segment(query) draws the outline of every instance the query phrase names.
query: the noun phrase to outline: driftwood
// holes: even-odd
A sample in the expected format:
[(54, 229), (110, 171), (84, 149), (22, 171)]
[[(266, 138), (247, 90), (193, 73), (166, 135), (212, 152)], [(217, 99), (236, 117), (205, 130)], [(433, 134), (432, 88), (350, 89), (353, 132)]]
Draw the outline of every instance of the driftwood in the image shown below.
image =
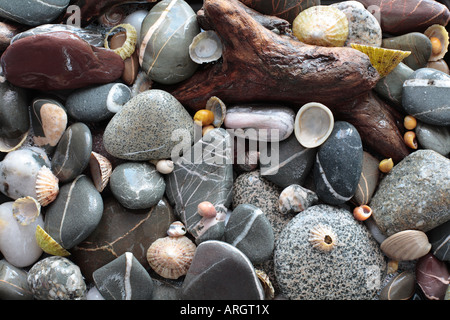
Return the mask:
[(279, 101), (299, 105), (313, 101), (327, 105), (352, 99), (371, 90), (380, 78), (365, 54), (348, 47), (331, 48), (307, 45), (289, 36), (278, 34), (269, 30), (256, 21), (247, 11), (245, 5), (236, 0), (205, 0), (203, 5), (204, 17), (208, 22), (208, 26), (216, 31), (222, 40), (224, 49), (222, 61), (211, 65), (198, 71), (190, 78), (176, 86), (171, 92), (183, 105), (194, 110), (204, 108), (207, 100), (214, 95), (226, 103), (265, 101)]

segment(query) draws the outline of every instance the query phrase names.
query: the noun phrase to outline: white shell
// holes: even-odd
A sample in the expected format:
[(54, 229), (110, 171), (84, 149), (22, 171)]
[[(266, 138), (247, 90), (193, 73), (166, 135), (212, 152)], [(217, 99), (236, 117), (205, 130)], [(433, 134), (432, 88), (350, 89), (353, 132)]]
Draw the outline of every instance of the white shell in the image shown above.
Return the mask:
[(216, 96), (211, 96), (213, 97), (209, 98), (206, 104), (206, 109), (212, 111), (214, 115), (213, 126), (217, 128), (222, 126), (221, 125), (223, 124), (226, 114), (226, 106), (224, 102)]
[(211, 62), (218, 60), (222, 55), (222, 44), (220, 39), (214, 30), (208, 30), (200, 33), (193, 38), (192, 42), (189, 47), (189, 52), (191, 59), (195, 62), (199, 64)]
[(40, 214), (41, 210), (41, 206), (39, 202), (35, 198), (28, 196), (20, 198), (15, 200), (12, 206), (12, 211), (14, 217), (20, 225), (24, 226), (29, 224), (35, 221)]
[(414, 260), (419, 258), (427, 254), (431, 250), (431, 245), (428, 240), (427, 235), (423, 232), (419, 230), (405, 230), (396, 233), (390, 236), (383, 241), (380, 246), (381, 249), (387, 257), (397, 261), (405, 261)]
[(177, 237), (184, 236), (186, 233), (186, 229), (184, 225), (181, 221), (174, 221), (169, 227), (167, 231), (168, 236), (173, 237)]
[(157, 161), (155, 166), (157, 171), (162, 174), (167, 174), (171, 173), (174, 169), (174, 165), (173, 161), (169, 160), (160, 160), (158, 161)]
[(330, 109), (321, 103), (311, 102), (303, 105), (297, 113), (295, 120), (294, 127), (295, 136), (301, 145), (306, 148), (314, 148), (323, 144), (330, 135), (334, 126), (334, 117)]

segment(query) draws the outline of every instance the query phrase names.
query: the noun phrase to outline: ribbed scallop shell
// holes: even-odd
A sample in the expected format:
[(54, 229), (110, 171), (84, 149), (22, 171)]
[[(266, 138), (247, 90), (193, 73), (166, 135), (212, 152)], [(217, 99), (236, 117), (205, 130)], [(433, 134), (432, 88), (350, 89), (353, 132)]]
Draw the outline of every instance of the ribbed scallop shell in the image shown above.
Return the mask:
[(185, 275), (190, 266), (195, 253), (196, 247), (194, 243), (188, 238), (184, 236), (179, 237), (166, 237), (158, 239), (150, 246), (147, 252), (147, 259), (151, 267), (156, 273), (165, 278), (172, 279), (177, 279), (181, 276)]
[(425, 233), (419, 230), (405, 230), (394, 234), (390, 236), (383, 241), (380, 246), (381, 250), (385, 253), (387, 257), (399, 261), (403, 261), (414, 260), (419, 258), (425, 255), (430, 251), (431, 245)]
[(412, 53), (409, 51), (404, 51), (400, 50), (388, 49), (352, 43), (351, 47), (366, 54), (369, 58), (373, 66), (377, 71), (382, 78), (387, 75), (401, 62)]
[(319, 5), (308, 8), (301, 12), (294, 20), (292, 26), (293, 33), (301, 42), (312, 45), (332, 47), (343, 47), (348, 37), (349, 31), (348, 19), (345, 14), (340, 10), (331, 6)]
[(47, 253), (52, 255), (59, 256), (69, 256), (71, 252), (69, 252), (54, 240), (39, 224), (36, 229), (36, 231), (35, 235), (37, 243), (42, 250)]
[(16, 219), (19, 224), (24, 226), (29, 224), (35, 221), (40, 214), (41, 210), (41, 206), (39, 202), (33, 197), (28, 196), (26, 197), (19, 198), (15, 200), (12, 206), (12, 210), (14, 218)]
[(35, 188), (37, 197), (36, 197), (41, 206), (45, 206), (49, 204), (56, 199), (59, 192), (59, 180), (52, 172), (48, 167), (44, 166), (39, 170), (36, 180), (36, 184)]
[(436, 24), (427, 28), (424, 33), (428, 38), (434, 37), (438, 38), (442, 46), (441, 50), (440, 52), (436, 54), (432, 52), (431, 57), (430, 55), (429, 61), (437, 61), (443, 58), (448, 51), (449, 41), (449, 35), (445, 27), (441, 25)]
[(102, 192), (108, 183), (110, 177), (112, 173), (112, 165), (110, 161), (105, 157), (97, 153), (92, 151), (89, 162), (89, 166), (91, 175), (95, 188), (100, 192)]

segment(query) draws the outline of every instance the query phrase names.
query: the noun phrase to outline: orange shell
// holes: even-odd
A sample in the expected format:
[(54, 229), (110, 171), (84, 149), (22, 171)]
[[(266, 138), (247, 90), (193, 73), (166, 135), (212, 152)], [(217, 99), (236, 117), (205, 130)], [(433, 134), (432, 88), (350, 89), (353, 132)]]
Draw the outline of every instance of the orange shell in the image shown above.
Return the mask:
[(367, 219), (371, 216), (372, 212), (372, 210), (369, 206), (365, 205), (360, 205), (362, 206), (355, 207), (353, 211), (353, 214), (356, 220), (361, 221), (363, 221)]

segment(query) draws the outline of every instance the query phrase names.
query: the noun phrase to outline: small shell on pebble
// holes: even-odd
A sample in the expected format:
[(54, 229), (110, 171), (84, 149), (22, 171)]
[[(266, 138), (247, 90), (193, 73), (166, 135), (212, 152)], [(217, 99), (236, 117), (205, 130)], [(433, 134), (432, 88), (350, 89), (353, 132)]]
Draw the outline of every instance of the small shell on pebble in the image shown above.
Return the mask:
[(266, 298), (270, 300), (274, 298), (275, 294), (275, 290), (273, 286), (267, 273), (262, 270), (259, 269), (255, 269), (255, 272), (262, 285), (263, 286)]
[(125, 43), (119, 48), (112, 50), (116, 53), (124, 60), (128, 58), (133, 54), (136, 49), (137, 37), (137, 33), (135, 28), (130, 24), (119, 24), (112, 28), (109, 32), (105, 37), (105, 39), (104, 46), (108, 49), (109, 49), (108, 38), (109, 34), (111, 34), (113, 30), (117, 29), (118, 28), (125, 28), (127, 37)]
[(304, 105), (300, 108), (295, 117), (294, 132), (297, 139), (302, 146), (306, 148), (314, 148), (319, 146), (325, 142), (332, 132), (334, 125), (334, 117), (330, 109), (321, 103), (312, 102)]
[(166, 237), (158, 239), (152, 243), (147, 252), (147, 260), (152, 269), (159, 275), (168, 279), (177, 279), (186, 274), (192, 262), (196, 250), (196, 246), (190, 239), (185, 236), (179, 237)]
[(207, 201), (202, 201), (204, 202), (199, 203), (197, 208), (198, 210), (198, 214), (203, 217), (206, 218), (212, 218), (216, 217), (217, 213), (217, 212), (214, 206), (211, 202)]
[(404, 119), (404, 125), (405, 129), (409, 130), (413, 130), (417, 126), (417, 122), (416, 118), (410, 115), (406, 115)]
[(381, 250), (385, 253), (387, 257), (399, 261), (405, 261), (414, 260), (419, 258), (425, 255), (429, 252), (431, 248), (431, 244), (429, 243), (427, 235), (423, 232), (419, 230), (405, 230), (396, 233), (390, 236), (383, 241), (380, 246)]
[(212, 124), (214, 120), (214, 113), (210, 110), (204, 109), (200, 109), (202, 110), (198, 110), (195, 114), (193, 120), (200, 125), (204, 126)]
[(59, 256), (69, 256), (71, 252), (69, 252), (53, 239), (42, 227), (38, 225), (36, 229), (36, 233), (35, 234), (37, 243), (42, 250), (47, 253), (52, 255)]
[(310, 243), (313, 247), (318, 249), (324, 252), (329, 252), (336, 246), (337, 242), (337, 237), (335, 233), (330, 226), (320, 224), (315, 226), (310, 230), (310, 234), (308, 239)]
[(221, 126), (223, 123), (227, 112), (225, 103), (222, 100), (215, 96), (212, 96), (207, 100), (205, 108), (208, 110), (212, 111), (214, 115), (214, 119), (212, 123), (213, 126), (217, 128)]
[(441, 59), (445, 56), (448, 51), (449, 41), (449, 35), (445, 27), (439, 24), (435, 24), (427, 28), (424, 33), (430, 40), (432, 44), (432, 53), (428, 61), (437, 61)]
[(162, 174), (167, 174), (171, 173), (174, 169), (174, 164), (172, 160), (164, 159), (156, 162), (155, 166), (157, 171)]
[(92, 180), (96, 189), (100, 192), (102, 192), (108, 183), (110, 177), (112, 173), (112, 166), (111, 162), (107, 158), (100, 154), (93, 151), (92, 150), (89, 162), (89, 166)]
[(168, 236), (173, 237), (177, 237), (184, 236), (186, 233), (186, 229), (184, 225), (181, 221), (174, 221), (169, 227), (167, 231)]
[(37, 199), (42, 206), (46, 206), (55, 200), (59, 192), (59, 180), (52, 172), (48, 167), (44, 166), (39, 170), (36, 180), (36, 184), (35, 188), (36, 190)]
[(406, 133), (405, 131), (404, 138), (405, 143), (409, 148), (413, 149), (417, 149), (418, 147), (417, 141), (416, 139), (416, 135), (414, 131), (407, 131)]
[(19, 198), (15, 200), (12, 206), (12, 210), (14, 218), (16, 219), (19, 224), (23, 226), (28, 225), (36, 220), (36, 219), (40, 214), (41, 210), (41, 206), (39, 202), (34, 198), (30, 196)]
[(222, 55), (222, 43), (219, 37), (215, 31), (211, 30), (207, 30), (200, 33), (194, 37), (189, 47), (189, 53), (190, 57), (194, 62), (199, 64), (212, 62), (218, 60)]

